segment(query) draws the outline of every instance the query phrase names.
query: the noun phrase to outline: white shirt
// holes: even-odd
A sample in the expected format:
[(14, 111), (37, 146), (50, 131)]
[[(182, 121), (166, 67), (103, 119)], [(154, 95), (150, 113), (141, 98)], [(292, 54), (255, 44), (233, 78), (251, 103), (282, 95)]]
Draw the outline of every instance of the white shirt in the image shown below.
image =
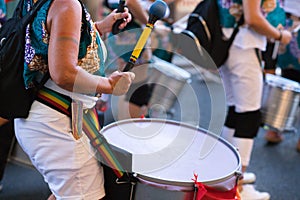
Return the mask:
[[(239, 29), (239, 31), (235, 37), (233, 44), (234, 45), (242, 49), (258, 48), (259, 49), (263, 51), (266, 49), (267, 41), (267, 40), (266, 36), (260, 34), (255, 31), (247, 26), (241, 26)], [(228, 38), (230, 37), (233, 31), (233, 28), (222, 28), (224, 35)]]

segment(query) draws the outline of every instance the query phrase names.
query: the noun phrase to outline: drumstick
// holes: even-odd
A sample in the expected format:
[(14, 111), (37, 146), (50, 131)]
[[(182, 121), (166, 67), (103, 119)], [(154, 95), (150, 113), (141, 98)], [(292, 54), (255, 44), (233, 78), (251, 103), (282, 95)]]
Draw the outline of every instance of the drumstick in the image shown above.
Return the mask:
[(164, 17), (166, 11), (168, 6), (167, 5), (164, 1), (160, 0), (156, 0), (151, 6), (149, 10), (149, 18), (145, 28), (142, 33), (131, 55), (129, 60), (126, 65), (123, 71), (125, 72), (131, 70), (134, 66), (134, 65), (140, 54), (145, 45), (147, 40), (149, 37), (151, 32), (152, 32), (154, 25), (155, 22), (160, 19)]
[[(119, 26), (125, 21), (127, 21), (124, 18), (123, 19), (119, 19), (113, 24), (112, 29), (112, 34), (114, 34), (114, 35), (119, 33), (122, 30), (118, 28), (120, 27)], [(119, 13), (124, 12), (125, 4), (125, 0), (120, 0), (119, 3), (118, 7), (116, 12)]]
[[(274, 61), (277, 57), (278, 52), (280, 43), (280, 41), (276, 40), (274, 46), (272, 54), (272, 58)], [(281, 31), (281, 27), (279, 30), (282, 35)]]
[(281, 41), (275, 41), (274, 48), (272, 54), (272, 59), (275, 60), (277, 56), (279, 48), (280, 42)]

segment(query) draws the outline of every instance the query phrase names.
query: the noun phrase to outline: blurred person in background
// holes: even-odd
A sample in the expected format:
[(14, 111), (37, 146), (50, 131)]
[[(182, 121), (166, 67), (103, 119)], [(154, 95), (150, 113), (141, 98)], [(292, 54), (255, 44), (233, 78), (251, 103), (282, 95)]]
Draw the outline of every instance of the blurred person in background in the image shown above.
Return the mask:
[[(276, 67), (279, 67), (281, 70), (281, 76), (296, 82), (300, 83), (300, 36), (299, 32), (300, 26), (300, 0), (284, 0), (284, 9), (286, 14), (286, 18), (285, 29), (292, 31), (296, 30), (292, 35), (292, 41), (288, 44), (281, 44), (278, 53), (278, 57), (272, 59), (270, 54), (272, 53), (274, 48), (274, 43), (269, 44), (269, 50), (271, 53), (266, 53), (265, 64), (265, 73), (275, 74)], [(280, 143), (283, 139), (283, 135), (277, 131), (273, 130), (268, 130), (265, 135), (265, 139), (269, 142), (275, 144)], [(297, 151), (300, 152), (300, 137), (296, 146)], [(298, 115), (299, 113), (299, 107), (298, 109)]]
[(235, 25), (243, 15), (245, 23), (240, 28), (229, 50), (229, 56), (227, 60), (219, 70), (224, 85), (226, 97), (226, 102), (228, 106), (228, 112), (226, 118), (225, 125), (222, 132), (222, 136), (228, 141), (238, 148), (241, 158), (243, 178), (238, 184), (241, 197), (244, 200), (266, 200), (270, 199), (270, 194), (266, 192), (260, 192), (256, 190), (252, 184), (245, 184), (254, 182), (256, 178), (254, 173), (247, 173), (247, 168), (250, 162), (253, 144), (261, 123), (261, 115), (260, 111), (263, 85), (263, 77), (260, 58), (260, 51), (264, 51), (266, 47), (267, 38), (279, 41), (283, 44), (288, 44), (291, 39), (291, 35), (290, 31), (278, 29), (272, 26), (266, 18), (266, 16), (280, 5), (276, 0), (240, 0), (217, 0), (219, 8), (220, 20), (223, 27), (223, 32), (225, 36), (229, 38)]
[(103, 14), (103, 0), (82, 0), (82, 1), (86, 7), (90, 14), (93, 21), (97, 21), (102, 19), (104, 17)]

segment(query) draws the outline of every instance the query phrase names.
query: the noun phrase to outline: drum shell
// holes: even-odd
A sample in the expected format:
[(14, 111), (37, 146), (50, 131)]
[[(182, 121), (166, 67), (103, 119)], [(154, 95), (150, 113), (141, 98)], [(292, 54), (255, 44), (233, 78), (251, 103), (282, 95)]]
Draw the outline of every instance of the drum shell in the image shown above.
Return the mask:
[(294, 130), (294, 124), (300, 98), (300, 93), (296, 90), (291, 89), (293, 88), (287, 88), (279, 86), (266, 82), (264, 85), (262, 103), (262, 120), (264, 124), (268, 126), (281, 132)]
[[(196, 195), (195, 186), (193, 182), (187, 183), (178, 183), (174, 182), (169, 184), (164, 182), (163, 180), (153, 179), (138, 174), (138, 181), (135, 187), (135, 200), (164, 200), (168, 199), (177, 200), (194, 200)], [(202, 182), (207, 186), (209, 186), (222, 192), (228, 191), (236, 186), (237, 180), (237, 174), (233, 174), (225, 180), (217, 180), (210, 182)]]
[(149, 79), (149, 83), (153, 85), (152, 94), (149, 103), (150, 107), (157, 104), (163, 107), (167, 112), (171, 109), (175, 102), (177, 97), (185, 85), (186, 84), (191, 82), (191, 77), (190, 73), (185, 70), (180, 68), (173, 64), (164, 61), (157, 58), (154, 63), (151, 69), (151, 75)]

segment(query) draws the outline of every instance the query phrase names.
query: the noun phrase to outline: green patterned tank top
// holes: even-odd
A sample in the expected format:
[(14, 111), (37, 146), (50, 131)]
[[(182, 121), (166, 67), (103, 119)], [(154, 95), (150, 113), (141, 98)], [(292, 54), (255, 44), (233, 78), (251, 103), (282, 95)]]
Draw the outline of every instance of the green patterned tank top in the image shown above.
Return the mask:
[[(51, 4), (53, 0), (49, 0), (44, 4), (38, 12), (32, 23), (27, 27), (26, 32), (25, 56), (24, 69), (24, 80), (26, 88), (33, 87), (37, 81), (41, 80), (42, 76), (48, 71), (48, 53), (50, 34), (46, 28), (47, 14)], [(89, 14), (86, 10), (82, 4), (83, 8), (83, 15), (79, 48), (78, 61), (77, 65), (81, 67), (88, 72), (93, 74), (100, 75), (104, 76), (104, 49), (100, 36), (96, 30), (94, 23), (93, 23)], [(25, 14), (32, 5), (34, 0), (24, 0), (23, 14)]]

